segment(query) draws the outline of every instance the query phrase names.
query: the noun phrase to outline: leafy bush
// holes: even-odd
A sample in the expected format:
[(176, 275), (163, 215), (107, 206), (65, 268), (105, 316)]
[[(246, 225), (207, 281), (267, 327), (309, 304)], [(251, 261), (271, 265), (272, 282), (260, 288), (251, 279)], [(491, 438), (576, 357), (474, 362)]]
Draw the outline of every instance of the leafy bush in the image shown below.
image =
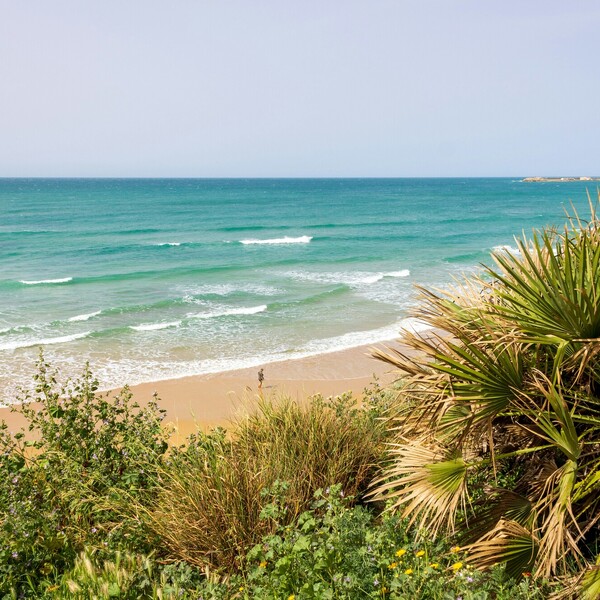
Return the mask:
[(248, 576), (244, 585), (247, 598), (343, 599), (386, 598), (392, 600), (424, 598), (432, 599), (455, 598), (484, 600), (488, 598), (521, 599), (545, 598), (546, 589), (527, 580), (519, 584), (502, 581), (502, 570), (496, 569), (487, 575), (475, 570), (468, 564), (460, 548), (428, 538), (425, 531), (419, 542), (407, 534), (406, 522), (388, 512), (377, 520), (371, 511), (361, 506), (351, 507), (340, 486), (333, 486), (326, 490), (318, 490), (311, 508), (300, 516), (293, 528), (278, 518), (285, 515), (285, 507), (277, 501), (265, 507), (262, 518), (276, 521), (278, 525), (272, 534), (266, 537), (248, 553)]
[(360, 407), (350, 395), (331, 400), (316, 397), (302, 405), (286, 397), (274, 402), (262, 400), (255, 414), (237, 422), (230, 436), (220, 429), (207, 435), (193, 436), (184, 450), (176, 453), (161, 474), (161, 491), (154, 509), (139, 512), (161, 541), (167, 560), (182, 560), (195, 565), (213, 569), (235, 571), (247, 550), (275, 526), (259, 516), (269, 498), (262, 492), (280, 481), (285, 482), (286, 522), (290, 523), (309, 505), (315, 490), (339, 482), (349, 496), (358, 497), (366, 488), (374, 474), (383, 449), (384, 428), (378, 418), (381, 411), (378, 400)]
[(533, 571), (536, 576), (567, 574), (576, 565), (590, 563), (599, 536), (600, 504), (600, 231), (593, 209), (590, 223), (571, 217), (563, 232), (547, 229), (519, 242), (519, 252), (495, 252), (496, 269), (486, 269), (481, 279), (468, 282), (459, 290), (440, 295), (423, 290), (423, 303), (416, 316), (436, 329), (428, 334), (408, 334), (406, 343), (421, 354), (409, 358), (398, 352), (378, 352), (378, 356), (408, 373), (397, 414), (390, 425), (396, 437), (390, 453), (392, 463), (378, 483), (377, 498), (393, 498), (404, 516), (435, 533), (443, 526), (454, 532), (457, 518), (466, 541), (471, 541), (469, 560), (483, 567), (505, 561), (508, 573), (519, 578), (523, 572)]
[(80, 379), (60, 387), (45, 361), (40, 358), (35, 391), (17, 399), (22, 403), (12, 408), (26, 417), (29, 432), (10, 433), (4, 422), (0, 430), (0, 593), (18, 592), (36, 587), (36, 581), (54, 572), (68, 569), (84, 546), (96, 547), (106, 552), (117, 547), (148, 549), (148, 534), (133, 520), (123, 521), (121, 506), (132, 498), (141, 503), (150, 502), (154, 494), (155, 472), (167, 447), (165, 430), (161, 427), (162, 413), (154, 400), (143, 410), (133, 403), (129, 390), (125, 388), (113, 398), (97, 393), (98, 384), (87, 367)]

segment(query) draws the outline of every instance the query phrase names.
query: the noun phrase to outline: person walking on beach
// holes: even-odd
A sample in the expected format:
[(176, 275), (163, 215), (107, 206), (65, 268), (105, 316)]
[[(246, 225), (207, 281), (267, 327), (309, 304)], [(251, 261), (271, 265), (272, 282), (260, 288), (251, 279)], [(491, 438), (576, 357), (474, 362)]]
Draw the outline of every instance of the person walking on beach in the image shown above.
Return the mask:
[(258, 372), (258, 389), (262, 391), (262, 387), (264, 379), (264, 370), (262, 367)]

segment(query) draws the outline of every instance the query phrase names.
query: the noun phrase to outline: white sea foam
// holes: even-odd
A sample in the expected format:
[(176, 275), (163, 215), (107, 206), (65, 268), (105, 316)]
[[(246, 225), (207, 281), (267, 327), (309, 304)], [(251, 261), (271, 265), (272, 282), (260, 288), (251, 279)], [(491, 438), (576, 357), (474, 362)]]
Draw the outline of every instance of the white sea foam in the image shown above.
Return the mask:
[[(129, 358), (96, 360), (93, 365), (94, 373), (102, 383), (103, 389), (113, 389), (127, 382), (131, 385), (152, 381), (168, 380), (188, 376), (230, 371), (261, 366), (277, 361), (302, 358), (335, 352), (359, 346), (400, 339), (403, 331), (419, 331), (430, 328), (424, 323), (410, 318), (397, 321), (390, 325), (371, 330), (351, 332), (338, 336), (310, 341), (293, 350), (282, 347), (271, 352), (261, 351), (251, 355), (241, 356), (236, 351), (234, 356), (225, 356), (218, 358), (201, 358), (189, 360), (176, 360), (148, 355), (138, 358)], [(75, 376), (79, 373), (80, 361), (60, 352), (52, 356), (53, 364), (60, 365), (63, 376)], [(7, 361), (4, 365), (0, 362), (0, 376), (13, 384), (27, 385), (28, 380), (16, 380), (10, 371), (10, 366)], [(16, 386), (9, 386), (0, 393), (1, 400), (7, 403), (13, 401), (16, 396)], [(87, 334), (54, 339), (54, 344), (61, 340), (67, 341)]]
[(181, 325), (181, 321), (173, 321), (175, 322), (160, 323), (146, 324), (142, 324), (135, 326), (130, 326), (129, 328), (136, 331), (151, 331), (160, 330), (168, 328), (177, 327)]
[(183, 361), (162, 361), (149, 358), (142, 360), (128, 360), (95, 367), (95, 372), (105, 384), (106, 389), (114, 388), (126, 381), (133, 385), (149, 381), (158, 381), (196, 375), (202, 375), (256, 367), (283, 360), (300, 359), (323, 354), (327, 354), (361, 346), (400, 339), (404, 331), (421, 331), (430, 329), (429, 325), (415, 319), (407, 318), (390, 325), (371, 330), (346, 333), (335, 337), (313, 340), (292, 351), (282, 350), (256, 356), (212, 358)]
[(405, 331), (416, 332), (431, 329), (430, 325), (412, 318), (405, 318), (391, 325), (371, 330), (363, 331), (351, 332), (338, 336), (330, 338), (318, 340), (314, 340), (306, 344), (299, 352), (298, 358), (302, 358), (313, 355), (329, 353), (352, 348), (364, 345), (399, 339)]
[(23, 348), (38, 346), (42, 346), (65, 343), (87, 337), (92, 332), (88, 331), (83, 333), (57, 337), (55, 338), (22, 340), (0, 344), (0, 351), (5, 350), (13, 350)]
[(400, 323), (400, 329), (404, 331), (412, 333), (416, 333), (432, 329), (431, 325), (423, 321), (416, 318), (405, 318)]
[(228, 296), (238, 293), (242, 293), (263, 296), (272, 296), (283, 293), (283, 290), (267, 285), (249, 283), (245, 284), (233, 283), (224, 283), (222, 284), (208, 284), (183, 288), (182, 293), (184, 292), (183, 301), (187, 303), (200, 304), (205, 304), (206, 301), (195, 297), (198, 296), (213, 295), (222, 296)]
[(159, 246), (180, 246), (181, 244), (181, 242), (164, 242), (162, 243), (157, 243), (154, 245)]
[(520, 255), (521, 253), (520, 249), (512, 246), (510, 245), (499, 245), (494, 247), (493, 246), (492, 251), (498, 253), (509, 253), (515, 255)]
[(190, 319), (204, 319), (217, 318), (226, 316), (245, 315), (251, 315), (263, 312), (267, 310), (267, 305), (262, 305), (258, 306), (245, 308), (237, 308), (211, 311), (204, 313), (191, 314), (186, 317)]
[(304, 235), (306, 236), (292, 237), (286, 236), (282, 238), (264, 239), (250, 239), (240, 240), (240, 243), (245, 245), (260, 244), (295, 244), (300, 243), (305, 244), (310, 242), (314, 238), (311, 236)]
[(95, 316), (99, 315), (102, 311), (99, 310), (94, 312), (86, 314), (77, 315), (69, 318), (68, 321), (71, 322), (86, 321)]
[(52, 284), (56, 284), (65, 283), (72, 281), (73, 277), (65, 277), (67, 278), (62, 278), (43, 280), (21, 280), (20, 283), (27, 285)]
[(378, 282), (387, 277), (391, 278), (406, 277), (410, 275), (410, 271), (406, 269), (405, 270), (383, 273), (377, 273), (372, 275), (368, 275), (358, 279), (358, 283), (363, 283), (370, 284)]
[(385, 272), (325, 272), (321, 273), (315, 272), (289, 272), (284, 274), (294, 279), (299, 280), (313, 281), (323, 283), (339, 283), (348, 285), (352, 287), (359, 287), (365, 285), (371, 285), (380, 281), (386, 278), (401, 278), (408, 277), (411, 272), (407, 269), (397, 271)]

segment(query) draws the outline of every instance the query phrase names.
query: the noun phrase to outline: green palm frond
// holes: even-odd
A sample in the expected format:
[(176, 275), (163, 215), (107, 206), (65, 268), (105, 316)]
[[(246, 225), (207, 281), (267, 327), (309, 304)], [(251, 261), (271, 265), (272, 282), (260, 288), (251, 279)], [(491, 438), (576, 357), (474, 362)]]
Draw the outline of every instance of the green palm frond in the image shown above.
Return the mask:
[(600, 598), (600, 554), (595, 565), (588, 568), (583, 577), (580, 585), (581, 599), (584, 600), (592, 600)]
[(458, 403), (468, 403), (475, 411), (475, 420), (484, 420), (495, 416), (507, 408), (519, 389), (523, 387), (524, 367), (524, 352), (520, 345), (505, 346), (501, 344), (471, 345), (447, 342), (447, 353), (437, 353), (436, 360), (430, 367), (451, 377), (454, 401)]
[(377, 488), (374, 493), (375, 499), (391, 499), (395, 501), (394, 508), (402, 507), (404, 516), (408, 517), (411, 524), (418, 520), (422, 526), (435, 536), (440, 528), (445, 524), (453, 531), (454, 521), (458, 508), (466, 509), (466, 480), (468, 464), (454, 452), (432, 444), (426, 440), (419, 440), (407, 444), (393, 444), (390, 451), (395, 460), (385, 477), (376, 482)]
[(521, 394), (519, 399), (514, 402), (517, 407), (521, 409), (521, 413), (528, 418), (535, 427), (535, 433), (529, 424), (521, 423), (522, 427), (542, 438), (564, 453), (569, 460), (576, 461), (581, 453), (582, 449), (571, 410), (575, 411), (575, 406), (570, 410), (563, 391), (559, 386), (555, 386), (543, 373), (539, 372), (535, 373), (536, 379), (533, 386), (545, 400), (544, 407), (531, 406), (530, 396), (526, 394)]
[(469, 542), (473, 542), (487, 534), (494, 529), (501, 520), (508, 521), (513, 521), (525, 527), (532, 525), (532, 503), (528, 498), (511, 490), (500, 488), (487, 488), (485, 497), (475, 506), (476, 517), (468, 522), (463, 538)]
[(507, 321), (516, 325), (526, 341), (542, 345), (563, 346), (561, 354), (572, 358), (572, 363), (581, 369), (589, 363), (591, 350), (598, 345), (600, 334), (600, 279), (597, 275), (600, 271), (600, 235), (596, 227), (584, 227), (580, 221), (572, 221), (561, 235), (551, 229), (533, 235), (531, 240), (518, 241), (520, 254), (498, 253), (493, 256), (499, 269), (488, 269), (487, 273), (499, 283), (493, 290), (499, 300), (494, 306), (494, 311)]
[(479, 568), (486, 568), (502, 562), (506, 562), (506, 575), (520, 580), (523, 573), (532, 571), (538, 551), (538, 540), (529, 530), (517, 522), (509, 520), (501, 520), (495, 528), (476, 542), (465, 547), (469, 560)]

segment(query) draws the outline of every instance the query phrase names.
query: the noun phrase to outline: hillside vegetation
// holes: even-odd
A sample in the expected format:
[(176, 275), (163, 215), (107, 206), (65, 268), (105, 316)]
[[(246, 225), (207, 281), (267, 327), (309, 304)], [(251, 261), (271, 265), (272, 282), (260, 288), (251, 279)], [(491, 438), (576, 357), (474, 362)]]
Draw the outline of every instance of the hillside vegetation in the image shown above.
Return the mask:
[(0, 598), (101, 598), (390, 599), (441, 598), (483, 599), (600, 598), (599, 526), (600, 502), (600, 232), (593, 207), (590, 221), (571, 216), (562, 230), (545, 229), (519, 241), (518, 252), (496, 252), (495, 265), (450, 291), (421, 290), (422, 300), (415, 315), (434, 329), (402, 340), (412, 352), (389, 349), (376, 355), (398, 369), (398, 382), (386, 390), (374, 383), (361, 397), (311, 398), (301, 405), (285, 397), (259, 400), (255, 413), (232, 424), (230, 429), (192, 435), (182, 447), (170, 447), (158, 399), (140, 408), (127, 388), (115, 396), (103, 394), (88, 367), (79, 380), (62, 384), (41, 356), (33, 390), (14, 406), (28, 421), (28, 431), (0, 430)]

